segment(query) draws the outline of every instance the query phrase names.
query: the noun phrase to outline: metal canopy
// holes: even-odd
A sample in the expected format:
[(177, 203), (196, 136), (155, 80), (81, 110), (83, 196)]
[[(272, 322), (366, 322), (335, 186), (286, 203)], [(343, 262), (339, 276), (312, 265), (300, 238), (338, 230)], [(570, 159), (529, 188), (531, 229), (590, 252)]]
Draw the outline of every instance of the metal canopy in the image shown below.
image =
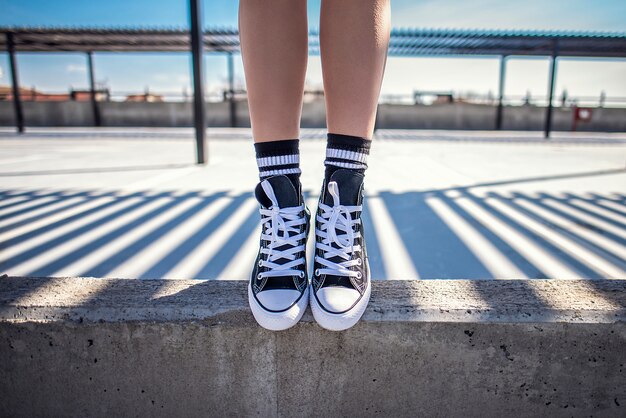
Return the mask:
[[(204, 107), (202, 73), (202, 51), (229, 53), (229, 93), (231, 104), (231, 124), (235, 124), (232, 53), (239, 52), (239, 32), (232, 28), (214, 28), (202, 31), (201, 17), (198, 0), (189, 0), (192, 30), (175, 28), (53, 28), (0, 27), (0, 50), (8, 51), (11, 68), (16, 125), (18, 132), (23, 132), (25, 124), (20, 99), (16, 59), (16, 52), (80, 52), (88, 54), (91, 90), (95, 124), (99, 125), (100, 117), (95, 95), (92, 52), (192, 52), (194, 81), (194, 119), (197, 147), (197, 162), (203, 165), (206, 161), (205, 133), (206, 119)], [(503, 99), (505, 72), (505, 60), (507, 56), (549, 56), (551, 60), (549, 96), (544, 131), (547, 139), (551, 131), (552, 105), (556, 74), (556, 61), (558, 56), (626, 58), (626, 33), (608, 32), (538, 31), (469, 30), (447, 29), (409, 29), (392, 29), (388, 55), (394, 56), (492, 55), (500, 56), (501, 62), (500, 68), (499, 99), (495, 127), (500, 130), (502, 126)], [(310, 32), (309, 37), (309, 53), (319, 54), (319, 32)]]
[[(560, 56), (585, 57), (605, 57), (626, 58), (626, 33), (610, 32), (536, 31), (462, 30), (452, 29), (392, 29), (388, 55), (397, 56), (453, 55), (504, 55), (553, 56), (556, 47)], [(6, 28), (0, 28), (0, 50), (7, 50), (6, 33), (12, 33), (16, 52), (189, 52), (191, 46), (189, 31), (185, 29), (99, 28)], [(204, 50), (212, 52), (239, 52), (239, 38), (237, 29), (227, 28), (212, 28), (204, 31)], [(317, 31), (309, 35), (309, 51), (314, 54), (319, 53), (319, 37)]]
[(553, 56), (558, 48), (558, 56), (589, 57), (611, 57), (622, 58), (626, 57), (626, 33), (605, 32), (542, 31), (463, 30), (415, 29), (397, 29), (392, 32), (390, 44), (390, 53), (397, 56), (442, 55), (498, 55)]
[[(85, 52), (89, 51), (102, 52), (189, 52), (191, 47), (191, 37), (188, 29), (173, 29), (91, 28), (0, 28), (2, 33), (13, 32), (16, 52)], [(219, 51), (226, 52), (239, 50), (239, 40), (237, 31), (230, 29), (213, 29), (204, 32), (204, 45), (206, 51)], [(0, 40), (0, 48), (5, 49), (4, 40)]]

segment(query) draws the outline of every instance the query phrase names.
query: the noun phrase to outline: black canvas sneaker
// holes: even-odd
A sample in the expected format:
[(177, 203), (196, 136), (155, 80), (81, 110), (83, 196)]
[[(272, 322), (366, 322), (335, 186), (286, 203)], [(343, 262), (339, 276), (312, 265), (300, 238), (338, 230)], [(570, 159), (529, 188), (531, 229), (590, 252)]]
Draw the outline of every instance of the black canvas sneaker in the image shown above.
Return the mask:
[(305, 205), (301, 190), (296, 190), (291, 180), (286, 175), (276, 175), (260, 182), (255, 189), (255, 195), (260, 205), (260, 209), (262, 229), (260, 243), (260, 249), (252, 271), (248, 288), (249, 305), (256, 320), (263, 327), (270, 330), (284, 330), (296, 324), (302, 316), (308, 303), (308, 284), (305, 249), (311, 215)]
[(347, 169), (337, 169), (323, 186), (320, 197), (316, 218), (316, 235), (314, 269), (310, 301), (313, 315), (318, 324), (324, 328), (337, 331), (349, 328), (356, 324), (365, 310), (369, 301), (371, 290), (370, 269), (364, 241), (361, 219), (363, 196), (363, 174)]

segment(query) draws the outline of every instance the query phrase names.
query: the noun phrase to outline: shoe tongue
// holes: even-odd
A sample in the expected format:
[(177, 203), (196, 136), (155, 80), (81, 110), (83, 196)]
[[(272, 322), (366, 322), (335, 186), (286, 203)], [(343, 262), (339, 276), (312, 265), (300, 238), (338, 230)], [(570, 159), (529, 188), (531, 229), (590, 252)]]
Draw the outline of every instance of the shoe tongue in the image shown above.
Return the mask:
[[(279, 208), (295, 207), (299, 205), (299, 196), (291, 180), (286, 175), (277, 175), (264, 180), (268, 182), (275, 195)], [(265, 192), (262, 187), (263, 180), (256, 186), (255, 195), (260, 204), (267, 208), (272, 207), (272, 202)]]
[[(345, 169), (337, 169), (330, 177), (327, 184), (333, 181), (337, 183), (339, 192), (340, 204), (347, 206), (354, 206), (359, 204), (359, 195), (364, 179), (364, 175), (353, 170)], [(325, 189), (325, 195), (324, 202), (326, 205), (333, 206), (333, 198), (329, 191)]]

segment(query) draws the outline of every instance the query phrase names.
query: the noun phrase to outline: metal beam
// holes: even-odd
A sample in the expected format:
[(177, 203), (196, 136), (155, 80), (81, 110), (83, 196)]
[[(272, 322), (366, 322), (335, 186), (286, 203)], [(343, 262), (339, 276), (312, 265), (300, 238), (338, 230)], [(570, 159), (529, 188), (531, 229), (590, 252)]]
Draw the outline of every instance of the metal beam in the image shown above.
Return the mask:
[(102, 126), (101, 117), (100, 111), (96, 96), (95, 78), (94, 71), (93, 58), (93, 54), (91, 50), (87, 54), (88, 71), (90, 90), (93, 115), (94, 125), (98, 127)]
[(233, 53), (228, 53), (228, 65), (229, 97), (230, 121), (230, 127), (236, 127), (237, 125), (236, 105), (235, 100), (234, 77), (234, 66)]
[(206, 139), (206, 119), (203, 80), (203, 44), (201, 0), (190, 0), (190, 19), (191, 25), (190, 29), (191, 41), (192, 65), (194, 94), (194, 121), (196, 141), (197, 159), (197, 164), (206, 164), (207, 160)]
[[(552, 54), (553, 40), (559, 39), (559, 56), (578, 57), (603, 57), (626, 58), (626, 32), (607, 33), (603, 32), (500, 30), (491, 31), (475, 30), (396, 28), (391, 30), (388, 56), (470, 55), (548, 56)], [(54, 28), (0, 27), (0, 49), (6, 49), (4, 33), (14, 32), (17, 52), (85, 52), (89, 51), (132, 52), (159, 52), (190, 51), (190, 42), (188, 30), (150, 29), (131, 28), (119, 29), (85, 28), (78, 29)], [(240, 52), (239, 35), (236, 28), (213, 28), (205, 31), (205, 51), (220, 52)], [(309, 53), (319, 54), (319, 31), (310, 31), (309, 36)]]
[(23, 133), (25, 127), (24, 118), (19, 87), (19, 81), (16, 58), (15, 55), (15, 45), (13, 37), (13, 33), (8, 32), (6, 35), (7, 48), (9, 56), (12, 84), (12, 88), (16, 129), (18, 133)]
[(499, 76), (498, 99), (498, 104), (496, 116), (496, 130), (502, 130), (503, 110), (503, 102), (505, 82), (506, 72), (506, 64), (507, 56), (502, 55), (500, 58)]
[(544, 136), (547, 140), (550, 136), (552, 120), (553, 107), (552, 104), (554, 93), (556, 74), (557, 69), (558, 47), (558, 43), (554, 40), (554, 47), (552, 56), (549, 58), (551, 59), (550, 64), (549, 82), (548, 93), (548, 102), (546, 107), (546, 111), (544, 131)]

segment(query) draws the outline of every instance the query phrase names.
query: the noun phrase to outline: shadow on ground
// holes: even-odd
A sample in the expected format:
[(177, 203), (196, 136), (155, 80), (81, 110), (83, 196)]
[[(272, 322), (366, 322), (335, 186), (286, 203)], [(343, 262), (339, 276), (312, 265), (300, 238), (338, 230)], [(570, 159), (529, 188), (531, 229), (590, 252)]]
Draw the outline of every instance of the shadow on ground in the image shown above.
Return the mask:
[[(505, 195), (495, 192), (475, 193), (473, 188), (485, 185), (399, 193), (387, 191), (367, 196), (363, 218), (373, 279), (417, 279), (585, 278), (589, 279), (626, 278), (626, 195), (527, 194), (518, 190)], [(18, 276), (70, 276), (145, 278), (184, 278), (170, 276), (177, 266), (185, 265), (190, 255), (195, 254), (195, 269), (186, 278), (213, 279), (246, 279), (247, 266), (253, 262), (259, 217), (251, 193), (231, 194), (224, 192), (210, 194), (200, 191), (181, 193), (171, 191), (155, 192), (2, 190), (0, 196), (0, 272)], [(141, 261), (142, 270), (125, 276), (124, 267)], [(538, 180), (534, 178), (504, 182), (509, 185)], [(613, 173), (572, 173), (570, 177)]]

